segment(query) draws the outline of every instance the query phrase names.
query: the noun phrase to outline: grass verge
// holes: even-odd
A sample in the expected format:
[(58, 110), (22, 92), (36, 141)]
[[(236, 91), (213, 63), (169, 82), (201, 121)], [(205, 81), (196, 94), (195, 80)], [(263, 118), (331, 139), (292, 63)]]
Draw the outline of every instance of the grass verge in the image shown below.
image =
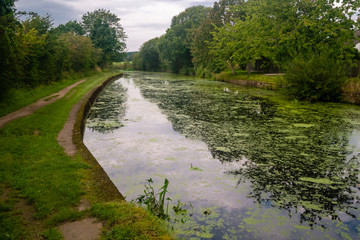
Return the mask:
[(81, 77), (77, 77), (67, 78), (60, 81), (51, 83), (47, 85), (41, 85), (33, 88), (24, 86), (24, 87), (10, 89), (7, 94), (7, 98), (0, 102), (0, 117), (4, 116), (10, 113), (28, 105), (42, 98), (50, 95), (61, 90), (62, 89), (78, 81), (83, 78), (87, 78), (88, 74)]
[(249, 77), (247, 71), (245, 71), (237, 70), (235, 75), (233, 75), (231, 71), (225, 71), (215, 75), (216, 80), (219, 81), (240, 80), (251, 81), (255, 81), (269, 84), (273, 84), (275, 85), (283, 80), (283, 76), (278, 74), (274, 75), (270, 75), (262, 73), (251, 73)]
[[(87, 81), (78, 86), (63, 98), (37, 111), (30, 116), (18, 119), (10, 123), (0, 130), (0, 239), (62, 239), (57, 228), (63, 222), (76, 220), (95, 215), (106, 223), (103, 235), (103, 239), (125, 239), (116, 236), (123, 236), (118, 233), (122, 226), (117, 225), (126, 223), (126, 231), (131, 232), (134, 239), (153, 239), (157, 236), (169, 236), (161, 223), (152, 219), (145, 210), (123, 201), (118, 197), (115, 203), (106, 203), (110, 200), (114, 200), (113, 195), (108, 195), (105, 189), (96, 191), (102, 183), (98, 181), (94, 172), (99, 166), (84, 158), (84, 151), (73, 157), (67, 156), (57, 141), (57, 136), (64, 124), (73, 105), (80, 101), (84, 95), (97, 86), (106, 79), (119, 72), (103, 72), (87, 77)], [(94, 210), (85, 210), (80, 212), (76, 209), (82, 198), (89, 198)], [(34, 100), (44, 97), (44, 93), (34, 94)], [(105, 215), (95, 209), (106, 209), (112, 207)], [(50, 94), (61, 89), (57, 88), (46, 93)], [(127, 220), (117, 221), (119, 215)], [(116, 234), (109, 238), (109, 233), (116, 231)], [(139, 226), (144, 227), (145, 231), (138, 231)], [(121, 206), (122, 210), (116, 210), (115, 206)], [(122, 215), (122, 211), (126, 211), (126, 215)], [(70, 81), (68, 85), (76, 81)]]

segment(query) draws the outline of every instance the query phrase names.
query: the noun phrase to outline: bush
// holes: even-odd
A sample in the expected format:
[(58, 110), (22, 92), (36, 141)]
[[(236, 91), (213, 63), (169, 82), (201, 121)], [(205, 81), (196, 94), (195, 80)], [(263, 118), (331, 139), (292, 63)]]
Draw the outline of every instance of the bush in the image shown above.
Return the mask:
[(309, 55), (296, 57), (288, 66), (285, 76), (286, 88), (289, 94), (298, 99), (312, 101), (338, 101), (341, 99), (342, 87), (346, 78), (346, 72), (343, 64), (337, 64), (336, 60), (330, 57), (326, 54), (307, 54)]

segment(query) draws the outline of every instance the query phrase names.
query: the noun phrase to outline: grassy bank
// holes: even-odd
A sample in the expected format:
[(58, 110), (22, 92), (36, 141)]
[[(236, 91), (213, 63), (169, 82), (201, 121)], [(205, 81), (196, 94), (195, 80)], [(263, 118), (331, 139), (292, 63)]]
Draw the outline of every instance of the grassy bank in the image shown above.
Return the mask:
[(51, 83), (47, 85), (40, 85), (34, 88), (24, 86), (24, 87), (10, 89), (8, 93), (6, 98), (2, 101), (0, 101), (0, 117), (17, 110), (30, 104), (42, 98), (50, 95), (57, 92), (66, 87), (78, 81), (82, 78), (86, 78), (89, 74), (85, 75), (80, 75), (76, 77), (67, 78), (60, 81)]
[[(264, 88), (269, 89), (277, 89), (284, 84), (284, 76), (280, 74), (276, 74), (274, 75), (270, 74), (256, 73), (251, 73), (249, 77), (247, 73), (248, 72), (244, 71), (237, 70), (235, 75), (234, 75), (230, 70), (215, 74), (215, 80), (220, 81), (228, 82), (234, 84), (247, 86)], [(353, 78), (348, 78), (344, 84), (342, 90), (342, 102), (347, 103), (356, 104), (360, 104), (360, 76)]]
[[(91, 186), (100, 184), (92, 177), (94, 168), (80, 153), (74, 157), (67, 156), (57, 142), (57, 135), (64, 125), (72, 106), (82, 99), (85, 94), (105, 80), (119, 72), (103, 72), (87, 77), (87, 81), (78, 86), (65, 97), (27, 117), (21, 118), (10, 123), (0, 130), (0, 239), (62, 239), (58, 228), (62, 223), (82, 219), (88, 217), (97, 217), (104, 222), (103, 239), (123, 239), (127, 237), (143, 239), (166, 239), (170, 238), (159, 220), (153, 217), (149, 213), (138, 207), (120, 200), (107, 197), (106, 192), (94, 194)], [(44, 91), (36, 90), (31, 93), (33, 101), (57, 91), (63, 87), (81, 79), (75, 79), (71, 81), (64, 82), (60, 85), (43, 87)], [(81, 211), (77, 208), (81, 199), (87, 199), (91, 205), (89, 209)], [(20, 106), (8, 104), (8, 109), (16, 110)], [(24, 96), (28, 93), (19, 91), (18, 96)]]
[(239, 80), (254, 81), (276, 85), (278, 82), (283, 80), (283, 76), (278, 74), (272, 75), (261, 73), (251, 73), (249, 77), (247, 71), (237, 70), (235, 75), (229, 70), (216, 74), (215, 75), (215, 79), (218, 81)]

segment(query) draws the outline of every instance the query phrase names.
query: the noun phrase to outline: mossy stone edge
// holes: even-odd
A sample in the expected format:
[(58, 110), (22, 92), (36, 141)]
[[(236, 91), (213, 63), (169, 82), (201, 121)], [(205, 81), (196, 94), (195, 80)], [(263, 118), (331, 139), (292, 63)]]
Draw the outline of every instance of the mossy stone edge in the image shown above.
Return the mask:
[(100, 93), (107, 85), (111, 83), (118, 78), (123, 76), (123, 73), (111, 77), (102, 82), (101, 84), (93, 89), (85, 95), (81, 101), (81, 106), (79, 111), (78, 111), (74, 128), (72, 139), (79, 153), (82, 157), (91, 167), (90, 172), (87, 177), (90, 178), (86, 180), (86, 190), (87, 194), (90, 194), (90, 202), (94, 197), (96, 202), (103, 202), (114, 201), (119, 200), (124, 201), (125, 199), (108, 176), (104, 170), (100, 165), (96, 159), (84, 144), (83, 140), (86, 120), (91, 107), (97, 98)]

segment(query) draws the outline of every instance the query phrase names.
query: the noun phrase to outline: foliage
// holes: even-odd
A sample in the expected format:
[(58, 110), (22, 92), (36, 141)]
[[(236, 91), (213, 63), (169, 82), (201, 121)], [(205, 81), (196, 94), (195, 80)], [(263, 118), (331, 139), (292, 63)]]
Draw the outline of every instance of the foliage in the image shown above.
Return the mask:
[(170, 28), (157, 41), (157, 47), (152, 48), (151, 54), (144, 54), (149, 50), (146, 46), (139, 54), (135, 60), (137, 69), (153, 71), (153, 67), (146, 67), (147, 63), (152, 63), (151, 59), (155, 58), (159, 55), (161, 70), (175, 73), (194, 74), (203, 77), (209, 77), (214, 74), (229, 68), (234, 75), (236, 69), (247, 70), (249, 75), (252, 70), (279, 72), (285, 70), (290, 63), (300, 56), (309, 55), (316, 55), (326, 51), (330, 59), (334, 59), (338, 64), (351, 66), (347, 70), (347, 75), (352, 75), (353, 69), (358, 68), (359, 54), (355, 48), (354, 33), (359, 27), (360, 2), (349, 0), (340, 1), (334, 0), (307, 1), (299, 0), (256, 0), (251, 1), (233, 0), (222, 0), (215, 2), (212, 8), (206, 8), (199, 6), (189, 8), (173, 18)]
[(168, 191), (167, 190), (169, 183), (169, 182), (166, 178), (164, 181), (164, 185), (159, 189), (163, 191), (156, 194), (152, 185), (151, 185), (153, 182), (151, 178), (146, 181), (145, 186), (144, 194), (137, 198), (137, 203), (141, 204), (145, 204), (150, 212), (154, 214), (156, 216), (162, 219), (167, 219), (169, 218), (168, 213), (168, 203), (165, 209), (165, 200), (169, 201), (172, 199), (168, 198), (165, 198)]
[(205, 19), (201, 23), (197, 28), (192, 31), (192, 37), (191, 52), (193, 57), (192, 61), (193, 61), (195, 67), (196, 75), (202, 77), (206, 76), (210, 76), (214, 72), (218, 72), (224, 69), (225, 65), (223, 64), (216, 64), (214, 53), (210, 51), (211, 43), (213, 40), (213, 35), (212, 33), (217, 31), (217, 29), (227, 24), (232, 23), (234, 19), (243, 17), (243, 13), (234, 7), (245, 4), (243, 0), (220, 0), (219, 3), (215, 2), (209, 13)]
[(87, 72), (95, 67), (97, 62), (100, 60), (101, 54), (101, 50), (94, 47), (90, 39), (86, 37), (72, 33), (67, 33), (62, 35), (57, 39), (60, 45), (66, 46), (66, 51), (69, 58), (65, 61), (69, 64), (68, 68), (76, 72), (81, 72), (79, 71)]
[(296, 57), (289, 65), (285, 77), (287, 84), (287, 89), (289, 93), (296, 98), (303, 100), (316, 101), (337, 101), (341, 99), (341, 95), (342, 87), (345, 82), (345, 67), (332, 58), (327, 54), (322, 53), (320, 54), (313, 54)]
[(202, 6), (196, 6), (187, 9), (183, 12), (176, 16), (172, 20), (171, 27), (167, 30), (166, 34), (159, 39), (160, 58), (161, 58), (166, 67), (166, 70), (169, 70), (174, 73), (192, 74), (194, 73), (192, 60), (191, 49), (190, 51), (192, 39), (191, 31), (200, 25), (203, 19), (208, 15), (209, 9)]
[(113, 61), (120, 61), (123, 57), (121, 53), (126, 47), (125, 40), (126, 36), (122, 27), (120, 23), (120, 18), (113, 14), (108, 10), (103, 9), (99, 9), (92, 12), (88, 12), (82, 16), (83, 26), (87, 36), (89, 36), (92, 41), (96, 47), (102, 49), (101, 65), (105, 65)]
[(77, 35), (84, 35), (85, 33), (85, 31), (83, 27), (80, 23), (75, 20), (76, 21), (70, 21), (65, 24), (61, 24), (54, 29), (52, 30), (60, 34), (69, 33), (73, 33)]
[(236, 19), (234, 24), (230, 24), (226, 25), (214, 33), (214, 42), (212, 46), (213, 50), (218, 56), (220, 61), (224, 62), (224, 59), (242, 64), (253, 62), (262, 58), (268, 59), (272, 64), (281, 68), (298, 55), (310, 52), (323, 51), (327, 50), (331, 56), (351, 64), (355, 55), (354, 45), (352, 41), (357, 24), (351, 17), (354, 13), (354, 9), (359, 9), (360, 4), (352, 1), (347, 1), (340, 4), (335, 4), (335, 1), (303, 1), (293, 0), (289, 1), (279, 0), (270, 1), (266, 0), (248, 1), (243, 10), (246, 14), (245, 18)]
[(0, 16), (0, 72), (0, 100), (4, 99), (9, 89), (14, 86), (15, 82), (17, 81), (17, 77), (21, 74), (21, 64), (23, 56), (21, 52), (21, 46), (16, 34), (16, 30), (18, 24), (13, 14), (7, 14), (9, 15)]
[[(121, 53), (125, 47), (124, 41), (125, 35), (119, 21), (121, 20), (110, 12), (102, 9), (83, 15), (84, 22), (70, 21), (53, 29), (53, 21), (50, 15), (42, 16), (34, 12), (16, 12), (14, 8), (14, 1), (1, 1), (0, 30), (0, 55), (3, 56), (0, 60), (0, 101), (4, 101), (8, 96), (12, 88), (27, 87), (33, 87), (58, 81), (65, 77), (70, 77), (80, 73), (87, 73), (94, 69), (99, 65), (105, 66), (109, 61), (118, 60), (122, 57)], [(18, 15), (27, 18), (24, 20), (17, 19)], [(86, 32), (87, 36), (83, 36)]]
[(53, 21), (48, 13), (46, 16), (41, 16), (34, 12), (25, 13), (27, 12), (23, 13), (21, 13), (29, 16), (22, 24), (25, 32), (28, 32), (34, 29), (36, 30), (38, 35), (43, 35), (49, 32), (53, 25)]
[(135, 69), (145, 71), (151, 71), (156, 72), (161, 70), (161, 63), (160, 59), (158, 46), (159, 38), (155, 38), (146, 42), (142, 45), (139, 53), (135, 55), (134, 56), (133, 62)]
[(10, 14), (14, 12), (14, 4), (16, 0), (2, 0), (0, 3), (0, 16), (4, 16)]

